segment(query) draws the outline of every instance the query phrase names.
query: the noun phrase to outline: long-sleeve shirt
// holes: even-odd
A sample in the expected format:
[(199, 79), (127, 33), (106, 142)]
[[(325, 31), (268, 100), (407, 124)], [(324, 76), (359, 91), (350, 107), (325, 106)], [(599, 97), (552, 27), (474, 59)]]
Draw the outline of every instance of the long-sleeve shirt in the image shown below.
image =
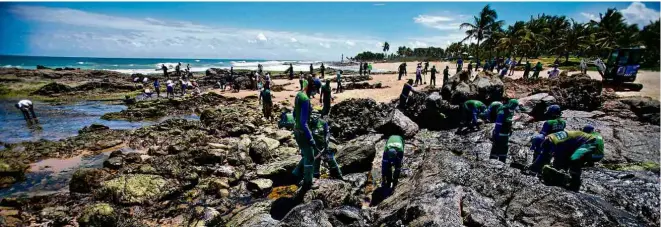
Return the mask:
[(472, 115), (471, 124), (475, 125), (477, 122), (478, 114), (482, 113), (486, 109), (486, 105), (480, 101), (476, 100), (469, 100), (464, 103), (464, 108), (468, 109), (471, 113)]
[(540, 129), (540, 134), (545, 135), (543, 136), (561, 131), (562, 131), (566, 128), (566, 124), (565, 120), (564, 120), (560, 118), (557, 119), (549, 120), (545, 122), (544, 123), (541, 130)]
[(296, 122), (295, 127), (296, 129), (301, 131), (305, 136), (307, 140), (314, 144), (314, 142), (308, 123), (310, 118), (311, 112), (311, 106), (309, 98), (304, 91), (299, 91), (297, 95), (295, 100), (294, 117)]
[(508, 136), (510, 135), (512, 131), (513, 117), (513, 113), (510, 109), (506, 108), (501, 108), (497, 116), (494, 129), (493, 130), (492, 135), (494, 138), (498, 136)]
[(414, 93), (414, 90), (412, 86), (407, 83), (405, 84), (404, 84), (401, 94), (401, 96), (405, 96), (403, 97), (407, 98), (413, 90)]

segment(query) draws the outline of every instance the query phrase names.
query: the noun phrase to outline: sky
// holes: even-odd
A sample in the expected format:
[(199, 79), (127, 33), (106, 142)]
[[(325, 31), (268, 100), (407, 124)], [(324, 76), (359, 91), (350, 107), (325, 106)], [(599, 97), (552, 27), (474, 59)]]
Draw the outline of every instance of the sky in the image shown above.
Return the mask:
[[(203, 58), (293, 60), (339, 60), (342, 55), (351, 56), (363, 51), (381, 52), (384, 40), (390, 43), (391, 50), (403, 45), (413, 48), (433, 46), (444, 47), (465, 37), (463, 30), (459, 29), (459, 24), (472, 21), (473, 17), (488, 3), (480, 2), (419, 2), (413, 3), (379, 2), (288, 2), (278, 3), (202, 2), (188, 3), (166, 2), (109, 2), (14, 3), (0, 2), (0, 54), (11, 55), (91, 57), (154, 58)], [(499, 19), (511, 24), (518, 20), (528, 20), (531, 16), (544, 13), (550, 15), (564, 15), (581, 22), (595, 20), (609, 8), (615, 8), (622, 12), (628, 23), (643, 26), (659, 18), (660, 2), (491, 2), (491, 7), (496, 10)]]

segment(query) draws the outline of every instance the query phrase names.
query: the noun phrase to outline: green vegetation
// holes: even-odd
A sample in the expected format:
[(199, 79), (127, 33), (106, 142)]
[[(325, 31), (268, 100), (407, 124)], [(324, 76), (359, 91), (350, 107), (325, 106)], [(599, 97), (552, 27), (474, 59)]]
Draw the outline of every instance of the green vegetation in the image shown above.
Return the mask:
[(637, 163), (627, 164), (606, 164), (605, 167), (611, 169), (621, 171), (649, 171), (657, 173), (659, 173), (661, 168), (659, 164), (657, 163), (648, 161), (648, 162)]
[[(658, 71), (660, 58), (660, 20), (652, 21), (641, 29), (635, 24), (627, 24), (621, 12), (611, 8), (604, 13), (600, 15), (599, 21), (592, 21), (581, 23), (565, 16), (548, 15), (544, 14), (530, 17), (529, 21), (517, 21), (506, 27), (502, 26), (506, 23), (498, 19), (496, 11), (486, 5), (474, 18), (473, 22), (460, 24), (460, 28), (465, 29), (466, 37), (462, 40), (451, 44), (444, 49), (432, 47), (411, 49), (405, 46), (400, 46), (395, 53), (388, 55), (389, 45), (387, 49), (384, 42), (383, 55), (362, 53), (354, 59), (363, 60), (382, 60), (381, 55), (388, 60), (416, 59), (421, 60), (429, 60), (472, 56), (477, 60), (508, 56), (520, 62), (525, 58), (538, 58), (544, 65), (549, 66), (557, 62), (561, 69), (572, 69), (577, 66), (581, 58), (594, 58), (599, 57), (603, 59), (613, 50), (620, 48), (627, 48), (644, 46), (645, 50), (642, 57), (641, 68)], [(466, 41), (477, 41), (472, 44)]]

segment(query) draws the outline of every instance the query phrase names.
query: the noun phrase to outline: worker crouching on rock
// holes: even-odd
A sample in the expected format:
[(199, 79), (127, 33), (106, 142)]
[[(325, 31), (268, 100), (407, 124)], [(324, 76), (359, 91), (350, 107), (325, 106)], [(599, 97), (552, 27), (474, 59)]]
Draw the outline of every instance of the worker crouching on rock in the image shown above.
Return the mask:
[(34, 111), (33, 103), (29, 100), (21, 100), (14, 106), (17, 108), (22, 112), (23, 116), (27, 123), (38, 123), (38, 120)]
[[(600, 161), (604, 156), (604, 145), (602, 136), (598, 133), (594, 131), (594, 127), (590, 125), (586, 125), (582, 131), (561, 131), (547, 136), (542, 144), (542, 152), (540, 155), (529, 168), (531, 171), (539, 173), (541, 168), (542, 177), (547, 184), (566, 186), (570, 190), (577, 192), (579, 191), (581, 184), (582, 167), (589, 164)], [(567, 177), (558, 170), (566, 170), (569, 169), (569, 180), (568, 185), (566, 185)], [(551, 160), (553, 156), (553, 162), (552, 167), (547, 165)]]
[(462, 127), (459, 129), (466, 128), (472, 129), (477, 128), (479, 129), (478, 119), (478, 115), (481, 115), (487, 109), (485, 104), (480, 101), (476, 100), (469, 100), (464, 103), (462, 110)]
[(413, 80), (411, 79), (409, 79), (406, 84), (403, 85), (403, 88), (399, 98), (399, 103), (398, 108), (403, 109), (407, 108), (406, 107), (407, 100), (411, 92), (415, 94), (419, 93), (413, 89)]
[[(405, 143), (403, 137), (398, 135), (392, 135), (388, 139), (384, 149), (381, 173), (382, 171), (382, 178), (381, 187), (387, 190), (388, 192), (392, 190), (397, 186), (402, 164), (404, 152), (404, 147)], [(392, 169), (394, 166), (394, 172)]]
[(320, 175), (320, 168), (322, 160), (327, 164), (331, 178), (342, 179), (342, 174), (340, 169), (335, 159), (335, 146), (331, 147), (330, 138), (330, 131), (328, 123), (323, 119), (318, 116), (313, 116), (311, 121), (310, 128), (312, 131), (314, 139), (318, 149), (322, 152), (315, 154), (314, 167), (314, 177), (319, 179)]
[(565, 130), (566, 124), (565, 120), (563, 120), (561, 116), (562, 114), (561, 109), (559, 105), (550, 105), (545, 114), (551, 119), (543, 123), (542, 128), (538, 134), (532, 138), (530, 150), (533, 152), (533, 160), (537, 159), (540, 153), (541, 145), (547, 135), (555, 133), (561, 131)]

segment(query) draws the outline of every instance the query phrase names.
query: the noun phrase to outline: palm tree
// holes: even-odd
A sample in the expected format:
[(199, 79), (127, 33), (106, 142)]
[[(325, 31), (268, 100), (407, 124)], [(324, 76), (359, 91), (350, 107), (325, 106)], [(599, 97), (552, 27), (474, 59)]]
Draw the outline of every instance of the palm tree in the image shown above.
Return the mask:
[(597, 30), (597, 43), (599, 48), (607, 50), (611, 50), (618, 47), (618, 40), (623, 33), (627, 28), (623, 15), (615, 9), (609, 8), (605, 14), (600, 14), (600, 21), (598, 22), (592, 20), (589, 22), (596, 26)]
[(469, 28), (465, 31), (466, 37), (461, 42), (472, 39), (477, 39), (476, 52), (476, 58), (479, 63), (479, 50), (480, 42), (484, 39), (490, 37), (495, 27), (500, 27), (505, 23), (501, 20), (496, 22), (497, 17), (497, 13), (489, 7), (491, 5), (486, 5), (481, 11), (478, 16), (474, 16), (473, 24), (469, 23), (463, 23), (460, 25), (460, 29)]
[(564, 31), (564, 35), (560, 37), (559, 44), (559, 50), (564, 53), (565, 58), (565, 62), (568, 62), (569, 56), (570, 51), (576, 51), (586, 49), (587, 45), (586, 28), (585, 24), (579, 23), (571, 19), (570, 27)]
[(383, 48), (383, 52), (386, 53), (389, 51), (389, 47), (390, 47), (389, 43), (386, 41), (385, 43), (384, 41)]
[[(518, 21), (513, 25), (509, 26), (507, 30), (502, 33), (502, 38), (499, 39), (498, 42), (499, 47), (507, 52), (515, 59), (515, 56), (521, 52), (525, 47), (522, 42), (526, 35), (525, 24), (523, 21)], [(521, 55), (521, 59), (524, 54)]]

